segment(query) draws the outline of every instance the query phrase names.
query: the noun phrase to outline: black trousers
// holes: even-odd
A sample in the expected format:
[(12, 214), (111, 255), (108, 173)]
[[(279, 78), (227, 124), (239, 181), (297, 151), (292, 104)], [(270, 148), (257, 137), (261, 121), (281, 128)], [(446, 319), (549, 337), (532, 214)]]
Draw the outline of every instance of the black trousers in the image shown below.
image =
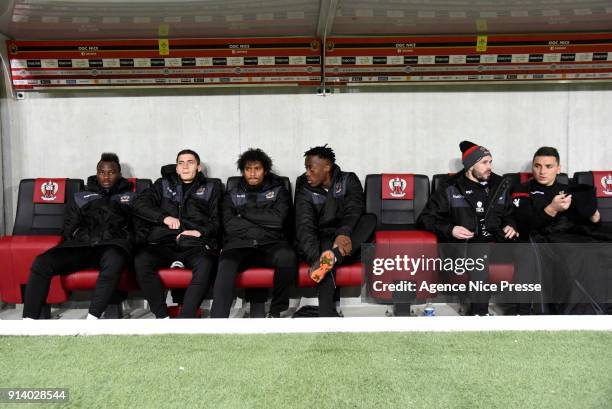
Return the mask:
[[(273, 294), (270, 309), (271, 314), (276, 315), (288, 308), (289, 304), (289, 287), (296, 277), (298, 263), (296, 255), (292, 247), (285, 242), (261, 246), (254, 248), (245, 248), (224, 250), (220, 255), (219, 266), (214, 288), (211, 318), (227, 318), (230, 312), (236, 278), (238, 274), (248, 268), (253, 266), (275, 268)], [(261, 302), (267, 300), (267, 289), (247, 289), (246, 299), (250, 301), (257, 301)]]
[[(319, 308), (319, 316), (324, 317), (337, 316), (337, 312), (335, 304), (336, 281), (335, 283), (336, 267), (339, 266), (349, 264), (359, 261), (360, 257), (361, 244), (370, 241), (375, 230), (377, 221), (376, 216), (372, 214), (363, 214), (360, 218), (350, 237), (352, 242), (352, 252), (338, 261), (332, 270), (317, 284)], [(320, 243), (321, 247), (320, 252), (332, 249), (335, 237), (331, 236), (321, 237)]]
[(99, 274), (89, 309), (89, 313), (97, 317), (101, 316), (104, 312), (117, 287), (121, 273), (126, 265), (128, 256), (126, 252), (117, 246), (100, 246), (98, 247), (55, 247), (36, 257), (31, 268), (31, 273), (27, 283), (25, 295), (23, 317), (36, 319), (40, 317), (42, 307), (48, 294), (52, 277), (56, 275), (64, 275), (88, 268), (99, 268)]
[(196, 318), (196, 312), (203, 300), (207, 292), (214, 272), (215, 256), (202, 247), (196, 247), (185, 250), (179, 249), (172, 245), (149, 245), (140, 250), (137, 254), (134, 262), (137, 280), (149, 304), (151, 312), (158, 318), (164, 318), (168, 316), (167, 306), (165, 300), (166, 290), (158, 274), (159, 268), (167, 268), (175, 261), (181, 261), (187, 269), (192, 269), (192, 279), (184, 295), (182, 309), (179, 318)]

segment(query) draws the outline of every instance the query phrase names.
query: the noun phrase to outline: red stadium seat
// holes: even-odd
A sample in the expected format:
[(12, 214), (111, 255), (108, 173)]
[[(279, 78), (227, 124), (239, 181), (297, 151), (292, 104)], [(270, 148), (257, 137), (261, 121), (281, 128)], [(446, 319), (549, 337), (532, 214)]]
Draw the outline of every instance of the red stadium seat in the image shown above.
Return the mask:
[[(23, 303), (22, 295), (29, 276), (32, 263), (35, 257), (61, 241), (61, 233), (67, 200), (84, 185), (81, 179), (63, 179), (41, 178), (39, 179), (25, 179), (20, 182), (18, 196), (17, 213), (12, 236), (5, 236), (0, 241), (0, 254), (4, 263), (3, 270), (0, 276), (0, 294), (3, 301), (7, 303)], [(59, 277), (52, 279), (50, 290), (47, 299), (47, 303), (61, 303), (67, 299), (67, 295), (60, 282)]]
[[(365, 190), (366, 198), (366, 212), (375, 214), (377, 218), (377, 231), (375, 232), (376, 258), (392, 258), (399, 253), (417, 258), (423, 255), (427, 257), (437, 257), (437, 239), (435, 235), (426, 231), (416, 230), (416, 222), (429, 197), (429, 179), (426, 175), (410, 174), (372, 174), (366, 176)], [(394, 304), (397, 316), (414, 298), (400, 292), (393, 293), (389, 291), (375, 291), (368, 287), (369, 295), (377, 302)], [(376, 278), (386, 284), (402, 281), (413, 277), (417, 287), (421, 281), (437, 282), (437, 272), (421, 270), (416, 272), (414, 276), (408, 277), (403, 272), (389, 272)], [(418, 292), (415, 298), (424, 299), (435, 296), (426, 292)]]

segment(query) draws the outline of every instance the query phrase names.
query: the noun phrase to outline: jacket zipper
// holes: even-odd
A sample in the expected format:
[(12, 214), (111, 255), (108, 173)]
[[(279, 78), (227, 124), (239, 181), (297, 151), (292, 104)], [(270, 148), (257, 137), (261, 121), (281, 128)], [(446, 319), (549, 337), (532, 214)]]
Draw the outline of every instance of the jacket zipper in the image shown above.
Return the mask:
[(503, 187), (508, 184), (508, 180), (504, 177), (502, 177), (502, 179), (490, 201), (487, 209), (484, 216), (484, 223), (486, 227), (487, 217), (490, 211), (495, 204), (497, 200), (498, 194), (502, 191), (502, 187)]

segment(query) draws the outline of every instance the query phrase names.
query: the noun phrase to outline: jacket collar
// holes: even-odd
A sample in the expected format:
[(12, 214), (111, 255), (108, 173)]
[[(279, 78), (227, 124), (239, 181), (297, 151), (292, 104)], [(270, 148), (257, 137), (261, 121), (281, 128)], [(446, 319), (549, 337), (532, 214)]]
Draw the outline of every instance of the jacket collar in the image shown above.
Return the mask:
[(255, 187), (248, 186), (243, 176), (240, 180), (238, 186), (241, 190), (245, 191), (256, 192), (261, 192), (269, 190), (282, 184), (282, 180), (276, 174), (272, 173), (268, 173), (264, 178), (263, 182), (258, 186), (253, 186)]
[(132, 190), (132, 183), (126, 179), (122, 177), (117, 181), (114, 186), (109, 189), (105, 189), (99, 185), (96, 174), (88, 177), (86, 186), (86, 190), (97, 193), (105, 195), (112, 195), (121, 192)]

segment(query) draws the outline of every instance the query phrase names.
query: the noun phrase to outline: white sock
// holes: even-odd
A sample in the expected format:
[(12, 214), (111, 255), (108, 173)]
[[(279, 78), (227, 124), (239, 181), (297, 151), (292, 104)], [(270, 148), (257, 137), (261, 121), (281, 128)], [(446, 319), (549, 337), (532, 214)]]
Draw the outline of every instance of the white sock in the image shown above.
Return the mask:
[(86, 320), (98, 320), (99, 318), (93, 315), (88, 313), (87, 318), (86, 316)]

